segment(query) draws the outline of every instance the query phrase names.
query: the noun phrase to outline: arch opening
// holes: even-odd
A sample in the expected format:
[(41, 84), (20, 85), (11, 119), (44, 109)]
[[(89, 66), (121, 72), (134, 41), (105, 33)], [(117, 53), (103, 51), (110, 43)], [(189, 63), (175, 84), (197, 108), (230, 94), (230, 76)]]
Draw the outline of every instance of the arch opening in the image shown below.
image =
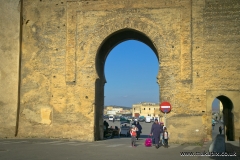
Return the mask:
[(221, 125), (222, 129), (222, 134), (224, 134), (227, 141), (234, 141), (234, 115), (232, 112), (232, 111), (234, 107), (232, 101), (227, 97), (223, 95), (221, 95), (215, 98), (218, 100), (219, 100), (219, 110), (218, 114), (217, 114), (213, 112), (212, 123), (215, 123), (215, 130), (213, 125), (212, 138), (216, 138), (215, 137), (217, 133), (220, 134), (219, 126), (220, 127)]
[(104, 67), (106, 59), (111, 50), (120, 43), (129, 40), (137, 40), (145, 44), (151, 48), (157, 57), (157, 58), (159, 62), (159, 59), (158, 54), (156, 48), (151, 40), (144, 34), (136, 30), (132, 29), (123, 29), (113, 33), (104, 40), (99, 49), (96, 58), (96, 70), (99, 77), (99, 78), (104, 80), (104, 82), (106, 81), (104, 73)]
[(119, 44), (125, 41), (130, 40), (136, 40), (141, 42), (145, 44), (152, 49), (152, 50), (156, 56), (159, 63), (159, 59), (158, 55), (157, 50), (154, 45), (150, 38), (143, 33), (133, 29), (123, 29), (118, 31), (117, 31), (108, 36), (102, 43), (99, 48), (96, 57), (96, 70), (98, 77), (95, 84), (96, 85), (95, 92), (95, 133), (94, 131), (95, 140), (98, 140), (103, 139), (103, 132), (104, 134), (103, 127), (103, 120), (104, 100), (104, 86), (106, 82), (105, 74), (104, 72), (104, 68), (107, 57), (113, 48)]

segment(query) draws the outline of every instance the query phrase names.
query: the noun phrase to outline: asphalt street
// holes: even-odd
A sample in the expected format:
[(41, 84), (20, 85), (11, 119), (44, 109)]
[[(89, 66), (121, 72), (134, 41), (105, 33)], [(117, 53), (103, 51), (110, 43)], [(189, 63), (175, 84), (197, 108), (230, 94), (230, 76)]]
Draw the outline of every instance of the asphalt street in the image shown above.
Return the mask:
[[(75, 140), (53, 139), (0, 139), (0, 160), (114, 160), (133, 160), (133, 159), (143, 160), (156, 159), (176, 160), (212, 159), (216, 159), (209, 156), (199, 156), (194, 155), (196, 153), (203, 153), (203, 151), (206, 151), (206, 148), (195, 144), (188, 144), (182, 145), (169, 142), (169, 148), (165, 148), (161, 146), (158, 150), (154, 147), (144, 147), (144, 141), (149, 134), (152, 123), (147, 124), (142, 122), (143, 129), (143, 133), (140, 139), (136, 142), (137, 147), (133, 148), (130, 144), (130, 137), (115, 137), (112, 139), (108, 139), (99, 141), (91, 142), (83, 142)], [(109, 123), (111, 127), (111, 125), (120, 124), (120, 123), (114, 122), (114, 124)], [(190, 153), (193, 153), (191, 157), (186, 155)], [(234, 159), (234, 157), (229, 157), (229, 159)]]
[[(212, 137), (216, 137), (217, 135), (218, 133), (219, 135), (219, 126), (225, 127), (224, 126), (224, 124), (220, 122), (218, 124), (217, 122), (213, 128), (212, 126)], [(224, 134), (224, 130), (222, 130), (222, 134)]]
[(89, 159), (98, 160), (106, 160), (110, 159), (119, 160), (126, 159), (124, 160), (137, 159), (154, 159), (158, 158), (175, 159), (196, 159), (199, 157), (181, 157), (179, 152), (197, 152), (201, 151), (201, 147), (193, 145), (192, 146), (186, 145), (174, 144), (170, 144), (170, 148), (166, 148), (160, 147), (158, 150), (154, 147), (144, 147), (144, 140), (142, 137), (137, 143), (137, 148), (130, 147), (130, 138), (115, 138), (106, 140), (93, 142), (81, 142), (73, 140), (71, 141), (66, 140), (48, 139), (0, 139), (0, 159), (3, 160), (67, 160), (77, 160), (81, 159), (85, 160)]

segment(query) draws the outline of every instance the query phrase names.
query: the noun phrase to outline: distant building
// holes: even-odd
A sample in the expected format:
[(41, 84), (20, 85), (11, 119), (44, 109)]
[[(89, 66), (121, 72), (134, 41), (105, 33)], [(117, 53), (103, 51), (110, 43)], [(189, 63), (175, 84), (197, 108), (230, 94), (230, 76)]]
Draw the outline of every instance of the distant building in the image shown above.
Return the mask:
[(107, 106), (106, 109), (108, 111), (112, 110), (113, 108), (113, 106)]
[(143, 117), (149, 116), (153, 117), (157, 117), (159, 116), (155, 114), (155, 110), (159, 110), (159, 103), (142, 102), (141, 102), (138, 104), (133, 104), (132, 109), (132, 116), (134, 117), (145, 116)]
[(107, 115), (116, 115), (117, 114), (116, 111), (107, 111)]
[(131, 116), (132, 112), (131, 113), (132, 109), (131, 108), (127, 109), (124, 107), (124, 109), (121, 107), (108, 106), (104, 108), (104, 114), (107, 115), (119, 115), (117, 116), (125, 115), (129, 115), (130, 114)]

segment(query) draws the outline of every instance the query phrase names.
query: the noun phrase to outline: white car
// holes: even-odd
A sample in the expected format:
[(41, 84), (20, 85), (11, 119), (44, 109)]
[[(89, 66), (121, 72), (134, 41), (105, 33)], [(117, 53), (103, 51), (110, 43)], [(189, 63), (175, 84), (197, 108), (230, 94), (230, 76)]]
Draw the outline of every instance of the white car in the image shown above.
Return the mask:
[(113, 121), (114, 119), (114, 117), (113, 116), (109, 116), (109, 121)]
[(152, 118), (149, 116), (148, 115), (145, 119), (146, 124), (147, 123), (150, 123)]

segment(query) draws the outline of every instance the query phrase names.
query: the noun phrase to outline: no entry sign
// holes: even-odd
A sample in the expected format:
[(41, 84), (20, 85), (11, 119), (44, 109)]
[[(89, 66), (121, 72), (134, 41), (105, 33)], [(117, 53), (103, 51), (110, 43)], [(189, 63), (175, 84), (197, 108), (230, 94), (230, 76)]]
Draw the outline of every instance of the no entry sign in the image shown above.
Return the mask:
[(162, 102), (160, 105), (160, 110), (165, 113), (167, 113), (171, 111), (171, 104), (170, 103), (165, 101), (166, 102)]

